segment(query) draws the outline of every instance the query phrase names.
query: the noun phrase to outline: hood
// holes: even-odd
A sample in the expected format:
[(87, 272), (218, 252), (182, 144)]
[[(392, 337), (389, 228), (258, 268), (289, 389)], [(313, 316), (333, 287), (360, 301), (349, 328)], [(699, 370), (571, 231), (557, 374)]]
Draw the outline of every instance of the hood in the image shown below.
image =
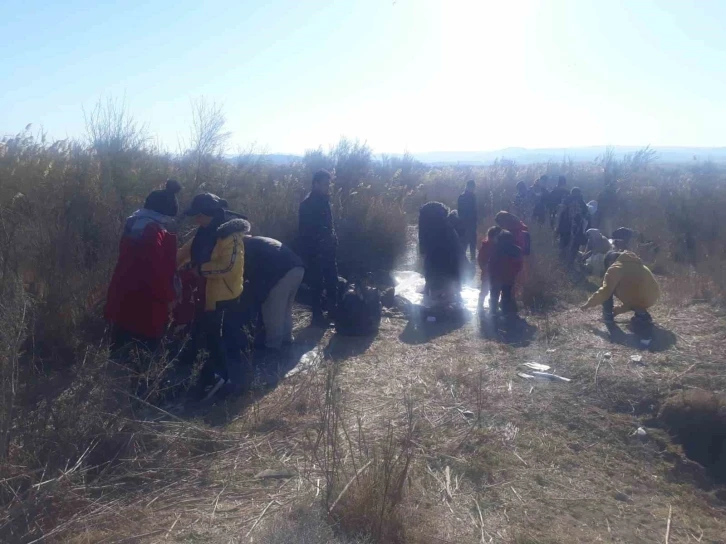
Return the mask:
[(165, 228), (174, 222), (174, 218), (149, 209), (139, 209), (126, 219), (125, 234), (134, 238), (139, 238), (148, 224), (153, 222), (158, 224)]
[(641, 260), (635, 253), (628, 251), (623, 251), (619, 257), (616, 262), (642, 264)]
[(235, 233), (246, 233), (250, 231), (251, 227), (249, 221), (239, 218), (235, 218), (220, 225), (217, 229), (217, 236), (220, 238), (225, 238), (230, 236)]
[(596, 240), (601, 238), (604, 237), (604, 236), (599, 229), (588, 229), (586, 232), (586, 236), (591, 240)]

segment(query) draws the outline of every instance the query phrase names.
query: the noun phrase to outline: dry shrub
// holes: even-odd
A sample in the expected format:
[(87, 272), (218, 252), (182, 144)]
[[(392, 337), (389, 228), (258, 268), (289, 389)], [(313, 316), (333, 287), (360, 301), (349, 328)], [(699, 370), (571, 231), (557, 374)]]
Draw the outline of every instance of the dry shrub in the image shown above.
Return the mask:
[(687, 455), (707, 468), (717, 481), (726, 481), (726, 395), (712, 393), (700, 390), (689, 390), (680, 392), (666, 400), (659, 414), (660, 421), (664, 423), (671, 433), (675, 435), (682, 444)]
[(323, 513), (317, 505), (296, 505), (288, 512), (278, 514), (265, 523), (260, 534), (254, 539), (262, 544), (368, 544), (370, 539), (349, 539), (343, 536), (336, 536), (331, 525), (327, 522)]

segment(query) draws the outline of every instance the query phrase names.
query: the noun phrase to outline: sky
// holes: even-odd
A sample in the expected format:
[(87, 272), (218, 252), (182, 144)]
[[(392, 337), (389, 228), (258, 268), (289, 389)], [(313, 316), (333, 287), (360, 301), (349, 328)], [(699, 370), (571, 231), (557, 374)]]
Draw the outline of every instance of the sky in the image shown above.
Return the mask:
[(224, 108), (232, 149), (299, 154), (308, 149), (331, 146), (343, 137), (367, 142), (375, 152), (482, 151), (513, 147), (543, 148), (599, 145), (726, 146), (726, 32), (726, 2), (719, 0), (354, 0), (224, 0), (91, 1), (3, 0), (0, 4), (0, 135), (17, 134), (30, 122), (53, 138), (82, 138), (85, 133), (84, 116), (99, 100), (118, 99), (161, 145), (172, 152), (183, 148), (191, 123), (191, 102), (201, 98)]

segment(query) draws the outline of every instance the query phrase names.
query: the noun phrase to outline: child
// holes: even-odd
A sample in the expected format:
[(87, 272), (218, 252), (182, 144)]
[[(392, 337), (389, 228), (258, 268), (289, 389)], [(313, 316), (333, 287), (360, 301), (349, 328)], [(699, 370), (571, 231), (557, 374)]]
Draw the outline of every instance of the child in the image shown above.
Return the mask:
[(531, 241), (528, 226), (515, 215), (505, 211), (499, 211), (495, 217), (495, 223), (500, 227), (510, 232), (515, 237), (515, 243), (521, 250), (525, 256), (530, 255), (531, 249)]
[[(659, 297), (659, 286), (651, 272), (634, 253), (627, 251), (620, 252), (612, 251), (606, 255), (605, 260), (606, 271), (602, 286), (596, 293), (595, 292), (581, 309), (586, 310), (602, 303), (603, 317), (606, 324), (614, 324), (614, 316), (631, 311), (636, 312), (631, 322), (635, 328), (647, 330), (652, 322), (651, 317), (647, 310), (656, 303)], [(623, 302), (621, 306), (614, 308), (613, 295)]]
[(496, 239), (493, 252), (490, 258), (488, 266), (491, 284), (490, 289), (490, 307), (493, 314), (500, 308), (503, 313), (510, 316), (517, 316), (517, 307), (513, 295), (513, 288), (517, 275), (521, 272), (523, 265), (522, 249), (515, 242), (515, 236), (507, 230), (502, 230)]
[(481, 287), (478, 307), (482, 310), (485, 294), (488, 290), (491, 283), (488, 268), (490, 259), (493, 253), (498, 235), (503, 231), (499, 226), (494, 226), (488, 229), (486, 237), (482, 241), (478, 256), (478, 261), (481, 272)]

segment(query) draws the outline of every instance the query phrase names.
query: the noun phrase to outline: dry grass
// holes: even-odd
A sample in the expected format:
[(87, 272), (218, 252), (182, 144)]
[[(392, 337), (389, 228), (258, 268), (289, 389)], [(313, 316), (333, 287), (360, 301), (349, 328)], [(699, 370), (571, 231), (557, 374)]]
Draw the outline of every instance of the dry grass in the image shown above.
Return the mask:
[[(707, 416), (720, 422), (722, 407), (710, 394), (724, 394), (724, 322), (712, 305), (693, 304), (694, 299), (719, 302), (726, 293), (723, 170), (715, 167), (633, 168), (632, 164), (518, 166), (504, 160), (489, 168), (425, 167), (409, 157), (374, 160), (366, 146), (345, 141), (329, 152), (312, 152), (299, 163), (278, 167), (250, 154), (233, 163), (217, 156), (225, 141), (219, 109), (201, 109), (191, 151), (175, 158), (150, 148), (142, 130), (114, 106), (92, 114), (92, 143), (46, 142), (26, 133), (0, 144), (0, 531), (3, 542), (305, 542), (529, 542), (660, 541), (672, 506), (671, 542), (724, 539), (723, 494), (711, 474), (692, 461), (685, 431)], [(193, 414), (155, 408), (164, 359), (133, 380), (147, 383), (142, 400), (128, 398), (130, 375), (108, 361), (100, 310), (113, 263), (123, 218), (168, 176), (185, 184), (185, 202), (199, 189), (221, 192), (235, 208), (250, 215), (256, 232), (294, 242), (298, 202), (303, 198), (313, 168), (335, 168), (340, 183), (334, 200), (341, 244), (341, 269), (352, 276), (368, 269), (390, 269), (405, 248), (407, 214), (429, 199), (453, 204), (466, 178), (477, 178), (482, 218), (507, 208), (515, 181), (562, 172), (593, 196), (606, 173), (620, 172), (622, 198), (615, 222), (634, 226), (660, 249), (653, 257), (666, 296), (654, 317), (664, 329), (656, 350), (637, 352), (626, 333), (621, 344), (611, 344), (593, 318), (571, 309), (587, 295), (560, 270), (550, 232), (532, 225), (533, 254), (518, 293), (532, 330), (520, 338), (480, 330), (473, 321), (462, 325), (408, 323), (401, 314), (390, 313), (376, 339), (311, 338), (326, 347), (327, 362), (286, 380), (276, 390)], [(552, 364), (570, 383), (521, 381), (516, 366), (527, 359)], [(632, 434), (639, 425), (647, 428), (646, 440)]]

